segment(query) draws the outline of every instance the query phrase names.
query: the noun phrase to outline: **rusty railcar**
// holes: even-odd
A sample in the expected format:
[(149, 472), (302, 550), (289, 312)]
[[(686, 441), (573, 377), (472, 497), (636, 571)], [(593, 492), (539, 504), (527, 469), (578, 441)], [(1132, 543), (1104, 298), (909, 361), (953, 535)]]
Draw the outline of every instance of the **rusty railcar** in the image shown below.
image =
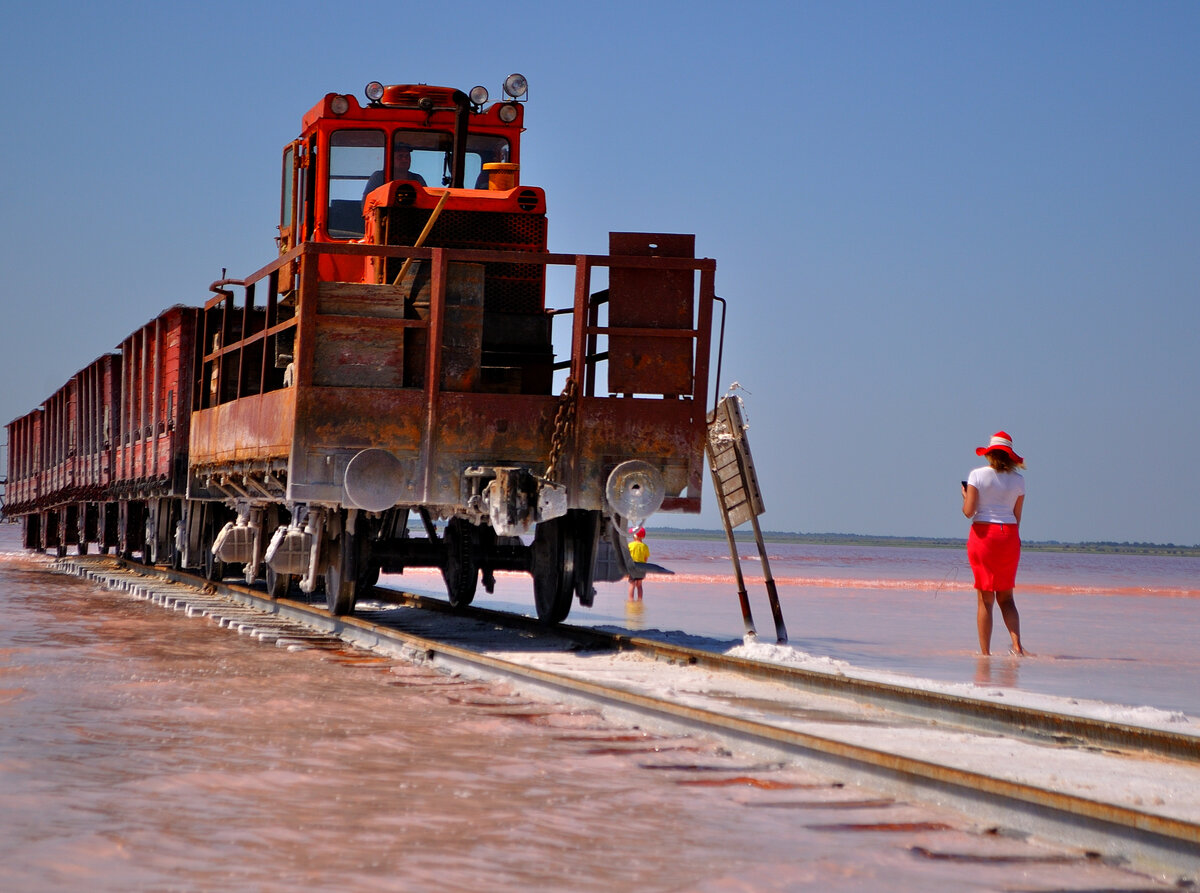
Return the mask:
[(187, 483), (187, 461), (197, 348), (196, 335), (200, 309), (175, 304), (126, 338), (120, 345), (119, 381), (111, 406), (104, 410), (106, 418), (93, 420), (108, 433), (112, 451), (107, 511), (116, 513), (108, 532), (116, 541), (106, 540), (127, 556), (138, 552), (147, 562), (178, 561), (177, 535), (184, 511)]
[(74, 516), (64, 519), (71, 530), (70, 539), (83, 555), (93, 543), (103, 552), (118, 545), (116, 507), (109, 499), (113, 482), (113, 427), (121, 405), (119, 385), (122, 355), (113, 353), (101, 356), (75, 376), (78, 405), (78, 429), (76, 447), (76, 485), (71, 495)]
[(42, 465), (39, 484), (42, 522), (41, 534), (44, 547), (55, 547), (59, 555), (65, 554), (66, 547), (74, 542), (77, 480), (79, 422), (78, 417), (78, 376), (76, 375), (49, 397), (43, 407), (44, 413), (41, 429), (41, 447)]
[(91, 543), (104, 543), (104, 515), (111, 478), (111, 444), (106, 430), (116, 395), (116, 371), (121, 363), (118, 355), (105, 354), (77, 373), (37, 410), (8, 424), (9, 460), (5, 515), (23, 517), (25, 546), (42, 550), (52, 548), (61, 556), (74, 544), (82, 555)]
[[(490, 103), (485, 90), (371, 83), (364, 104), (348, 95), (329, 93), (303, 117), (300, 135), (283, 150), (278, 255), (246, 279), (221, 278), (202, 308), (172, 307), (125, 340), (106, 371), (76, 379), (40, 411), (10, 423), (10, 515), (24, 516), (31, 547), (98, 544), (152, 561), (203, 569), (213, 580), (234, 571), (252, 583), (264, 576), (271, 594), (323, 591), (332, 613), (351, 612), (359, 590), (385, 571), (439, 567), (454, 605), (470, 603), (481, 580), (490, 592), (498, 570), (530, 572), (539, 618), (565, 619), (575, 599), (591, 605), (597, 553), (610, 545), (619, 569), (629, 571), (624, 531), (657, 511), (700, 511), (713, 321), (715, 262), (695, 256), (693, 235), (612, 232), (607, 256), (549, 253), (545, 192), (520, 182), (526, 84), (517, 74), (505, 81), (504, 99)], [(86, 456), (69, 450), (83, 424)]]
[(23, 519), (23, 543), (26, 548), (45, 548), (42, 542), (41, 517), (39, 513), (42, 460), (41, 429), (45, 410), (40, 407), (7, 423), (7, 468), (4, 510), (6, 517), (19, 517)]
[(135, 555), (151, 563), (178, 559), (176, 541), (186, 498), (188, 438), (196, 360), (195, 333), (200, 310), (194, 307), (173, 306), (123, 340), (116, 353), (103, 355), (76, 374), (35, 412), (8, 425), (10, 481), (4, 516), (23, 518), (25, 543), (29, 548), (54, 549), (61, 555), (73, 544), (82, 555), (93, 545), (104, 552), (114, 549), (127, 558)]

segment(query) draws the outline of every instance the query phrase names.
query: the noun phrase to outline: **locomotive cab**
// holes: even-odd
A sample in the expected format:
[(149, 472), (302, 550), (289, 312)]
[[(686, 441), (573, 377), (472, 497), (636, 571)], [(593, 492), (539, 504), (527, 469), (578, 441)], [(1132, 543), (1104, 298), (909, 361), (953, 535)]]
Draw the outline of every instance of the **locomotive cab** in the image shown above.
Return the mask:
[[(519, 93), (487, 107), (487, 90), (476, 86), (469, 95), (448, 88), (419, 85), (384, 86), (375, 81), (367, 87), (365, 107), (353, 95), (329, 94), (303, 117), (303, 134), (284, 149), (279, 245), (284, 252), (305, 241), (350, 241), (364, 238), (363, 200), (376, 186), (399, 179), (421, 187), (479, 190), (506, 189), (516, 185), (523, 120), (524, 81), (513, 75), (505, 87)], [(399, 150), (407, 150), (411, 167), (399, 168)]]
[[(524, 80), (516, 75), (505, 84), (507, 101), (487, 105), (487, 91), (477, 86), (469, 95), (446, 87), (368, 84), (365, 107), (348, 95), (329, 94), (304, 117), (305, 135), (284, 149), (280, 246), (285, 251), (302, 242), (439, 247), (451, 249), (546, 252), (547, 242), (545, 191), (519, 185)], [(483, 267), (481, 358), (471, 390), (550, 394), (554, 363), (549, 319), (545, 310), (545, 266), (491, 263)], [(321, 281), (403, 285), (409, 314), (428, 303), (429, 269), (409, 266), (410, 280), (397, 282), (404, 259), (331, 254), (320, 258)], [(409, 373), (408, 384), (419, 385), (419, 374)]]

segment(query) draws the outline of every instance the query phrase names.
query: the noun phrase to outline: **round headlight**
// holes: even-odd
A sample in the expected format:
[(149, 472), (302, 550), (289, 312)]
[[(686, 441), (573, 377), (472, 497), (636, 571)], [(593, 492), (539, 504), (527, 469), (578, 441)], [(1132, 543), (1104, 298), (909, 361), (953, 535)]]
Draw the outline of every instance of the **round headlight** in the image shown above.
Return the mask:
[(471, 89), (469, 96), (470, 100), (475, 106), (480, 106), (487, 102), (489, 98), (488, 90), (482, 86), (476, 86)]
[(349, 109), (349, 101), (345, 95), (335, 95), (330, 102), (330, 109), (333, 114), (338, 115), (344, 115)]
[(511, 123), (515, 121), (518, 115), (518, 110), (516, 106), (510, 103), (500, 106), (498, 114), (502, 122), (507, 123)]
[(507, 95), (515, 99), (519, 99), (526, 95), (528, 87), (526, 79), (523, 75), (515, 73), (508, 76), (504, 82), (504, 90)]
[(372, 102), (378, 102), (382, 99), (384, 92), (384, 87), (379, 81), (372, 81), (365, 87), (365, 96)]

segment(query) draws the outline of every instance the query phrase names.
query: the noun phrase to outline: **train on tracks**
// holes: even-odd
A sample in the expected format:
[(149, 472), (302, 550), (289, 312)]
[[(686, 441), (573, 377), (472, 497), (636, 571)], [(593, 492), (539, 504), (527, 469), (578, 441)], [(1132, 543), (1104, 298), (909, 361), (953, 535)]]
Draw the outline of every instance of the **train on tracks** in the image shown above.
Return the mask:
[(220, 278), (203, 306), (172, 306), (83, 369), (35, 410), (10, 422), (5, 518), (22, 520), (24, 546), (38, 550), (96, 549), (154, 563), (264, 580), (270, 594), (323, 591), (331, 613), (351, 613), (358, 593), (386, 573), (417, 567), (440, 568), (452, 604), (469, 605), (480, 582), (491, 592), (497, 570), (529, 572), (539, 619), (559, 623), (577, 601), (592, 604), (598, 552), (615, 555), (617, 577), (631, 572), (624, 533), (656, 511), (700, 511), (711, 358), (721, 354), (715, 327), (714, 260), (695, 257), (694, 235), (613, 232), (607, 256), (548, 253), (545, 190), (521, 182), (521, 143), (528, 86), (513, 74), (495, 102), (486, 90), (370, 83), (363, 103), (351, 94), (329, 93), (303, 116), (300, 135), (283, 148), (277, 257), (245, 279)]

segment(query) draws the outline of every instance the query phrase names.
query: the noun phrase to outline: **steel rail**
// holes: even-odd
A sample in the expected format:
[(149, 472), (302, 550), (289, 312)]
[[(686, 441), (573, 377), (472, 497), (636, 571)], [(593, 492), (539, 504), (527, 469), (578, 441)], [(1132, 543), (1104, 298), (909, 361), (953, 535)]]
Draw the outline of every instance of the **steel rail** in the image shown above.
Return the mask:
[[(273, 600), (246, 587), (210, 583), (189, 574), (136, 566), (109, 559), (120, 573), (136, 572), (185, 584), (208, 587), (231, 599), (270, 615), (295, 620), (365, 648), (404, 657), (418, 656), (453, 671), (520, 681), (555, 697), (580, 701), (689, 731), (700, 731), (831, 770), (860, 783), (934, 800), (990, 822), (1006, 823), (1021, 830), (1092, 849), (1154, 871), (1179, 872), (1200, 877), (1200, 824), (1181, 819), (977, 772), (685, 704), (638, 692), (547, 671), (352, 616), (338, 618), (312, 605), (287, 599)], [(704, 653), (631, 637), (611, 636), (622, 647), (631, 647), (713, 668), (729, 667), (723, 660), (709, 661)], [(595, 630), (557, 627), (553, 631), (571, 637), (606, 638)], [(57, 567), (94, 566), (106, 555), (93, 558), (58, 560)], [(476, 611), (485, 619), (511, 621), (515, 615)]]

